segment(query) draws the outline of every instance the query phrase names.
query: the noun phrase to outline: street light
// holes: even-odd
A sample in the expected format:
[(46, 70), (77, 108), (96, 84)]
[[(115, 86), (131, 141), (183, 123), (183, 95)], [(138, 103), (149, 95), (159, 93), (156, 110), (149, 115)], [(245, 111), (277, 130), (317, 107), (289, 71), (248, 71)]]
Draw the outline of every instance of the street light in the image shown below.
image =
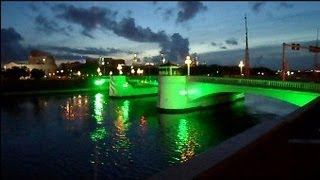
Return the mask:
[(123, 74), (122, 69), (122, 67), (119, 63), (117, 67), (117, 68), (119, 71), (119, 75), (122, 75)]
[(102, 62), (103, 69), (103, 73), (105, 76), (105, 65), (104, 58)]
[(244, 66), (244, 64), (242, 60), (241, 60), (239, 64), (240, 69), (240, 73), (242, 76), (242, 69)]
[(187, 71), (188, 69), (187, 75), (190, 76), (190, 65), (192, 61), (191, 62), (190, 56), (187, 56), (185, 62), (186, 65), (187, 63)]
[(101, 70), (98, 66), (97, 71), (98, 75), (101, 76), (102, 75)]

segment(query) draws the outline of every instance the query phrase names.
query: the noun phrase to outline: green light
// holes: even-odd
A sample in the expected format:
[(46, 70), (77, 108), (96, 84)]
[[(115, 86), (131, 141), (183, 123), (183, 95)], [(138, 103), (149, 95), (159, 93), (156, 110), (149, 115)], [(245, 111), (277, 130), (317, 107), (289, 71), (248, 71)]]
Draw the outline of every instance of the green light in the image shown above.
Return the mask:
[(182, 89), (179, 93), (179, 94), (185, 96), (183, 95), (187, 95), (187, 91), (183, 90)]
[(94, 110), (95, 114), (94, 117), (96, 118), (97, 122), (97, 124), (102, 124), (103, 119), (102, 114), (103, 109), (103, 105), (102, 98), (104, 96), (100, 93), (99, 93), (95, 95)]
[(123, 84), (123, 87), (126, 88), (128, 87), (128, 83), (126, 82), (127, 83)]
[(125, 122), (128, 121), (129, 117), (129, 101), (128, 100), (124, 101), (122, 108), (121, 106), (123, 114), (123, 118)]
[(177, 142), (179, 146), (179, 150), (181, 150), (183, 145), (188, 141), (188, 130), (187, 123), (186, 119), (180, 119), (179, 123), (178, 132), (178, 137), (179, 141)]
[(99, 86), (103, 85), (106, 81), (105, 79), (97, 79), (99, 80), (95, 80), (94, 83), (95, 85)]
[(98, 128), (100, 129), (96, 129), (93, 133), (92, 131), (90, 138), (91, 136), (91, 140), (97, 142), (95, 141), (101, 140), (105, 138), (107, 134), (106, 130), (103, 128)]

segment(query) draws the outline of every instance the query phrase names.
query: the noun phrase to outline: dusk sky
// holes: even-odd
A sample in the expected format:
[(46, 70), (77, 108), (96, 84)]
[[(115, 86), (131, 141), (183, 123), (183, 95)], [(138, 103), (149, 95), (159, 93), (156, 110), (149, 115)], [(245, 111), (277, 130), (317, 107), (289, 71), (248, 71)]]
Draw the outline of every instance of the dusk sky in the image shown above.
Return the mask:
[[(239, 2), (221, 1), (186, 2), (182, 1), (142, 1), (138, 2), (132, 1), (99, 1), (93, 2), (79, 1), (65, 2), (61, 1), (9, 2), (1, 1), (1, 65), (12, 61), (16, 62), (20, 61), (25, 62), (31, 49), (38, 49), (53, 54), (58, 64), (68, 60), (72, 62), (79, 61), (85, 57), (97, 57), (101, 56), (124, 59), (129, 62), (133, 60), (134, 52), (142, 59), (153, 59), (156, 63), (160, 58), (160, 52), (164, 53), (167, 60), (178, 63), (183, 63), (186, 55), (196, 53), (201, 63), (224, 65), (238, 65), (240, 61), (244, 59), (245, 51), (245, 32), (244, 17), (247, 13), (247, 19), (249, 42), (250, 63), (252, 67), (264, 66), (275, 70), (281, 68), (282, 43), (299, 43), (303, 46), (316, 45), (317, 30), (320, 26), (320, 2), (298, 2), (290, 1), (284, 2), (268, 1), (264, 2), (244, 1)], [(306, 48), (295, 52), (288, 47), (286, 51), (289, 69), (308, 69), (314, 67), (314, 53), (310, 53)]]

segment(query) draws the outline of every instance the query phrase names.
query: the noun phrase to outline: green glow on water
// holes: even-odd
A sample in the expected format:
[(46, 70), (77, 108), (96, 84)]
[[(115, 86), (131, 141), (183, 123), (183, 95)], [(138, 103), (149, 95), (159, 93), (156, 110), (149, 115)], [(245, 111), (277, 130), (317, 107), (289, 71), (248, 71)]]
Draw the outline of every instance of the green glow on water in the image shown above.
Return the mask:
[(103, 139), (106, 137), (107, 133), (106, 129), (103, 127), (101, 127), (103, 123), (103, 94), (99, 93), (98, 92), (95, 96), (94, 105), (94, 116), (96, 120), (97, 126), (98, 126), (94, 132), (92, 132), (90, 136), (92, 141), (96, 141), (95, 142)]
[(102, 114), (103, 110), (103, 100), (102, 102), (103, 95), (101, 93), (97, 93), (95, 96), (94, 107), (94, 114), (95, 112), (94, 117), (96, 118), (97, 122), (97, 124), (102, 124), (103, 118)]
[(176, 142), (178, 145), (178, 151), (181, 152), (182, 152), (183, 146), (187, 141), (188, 139), (188, 130), (187, 123), (186, 119), (181, 119), (179, 120), (178, 133), (178, 141)]
[(96, 142), (97, 141), (104, 139), (106, 137), (107, 133), (105, 128), (101, 127), (102, 128), (97, 128), (93, 133), (92, 131), (90, 138), (91, 136), (91, 140)]

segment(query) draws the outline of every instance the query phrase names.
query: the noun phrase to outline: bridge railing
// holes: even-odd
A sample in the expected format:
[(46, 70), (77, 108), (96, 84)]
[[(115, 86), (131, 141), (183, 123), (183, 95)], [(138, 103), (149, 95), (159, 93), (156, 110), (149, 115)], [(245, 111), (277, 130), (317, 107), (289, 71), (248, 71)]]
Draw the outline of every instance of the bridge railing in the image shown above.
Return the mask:
[(229, 84), (242, 86), (261, 87), (284, 89), (302, 91), (315, 92), (320, 93), (320, 83), (304, 82), (295, 82), (267, 80), (244, 79), (238, 78), (220, 78), (216, 77), (196, 76), (190, 76), (189, 78), (188, 76), (188, 81), (202, 82), (209, 83)]

